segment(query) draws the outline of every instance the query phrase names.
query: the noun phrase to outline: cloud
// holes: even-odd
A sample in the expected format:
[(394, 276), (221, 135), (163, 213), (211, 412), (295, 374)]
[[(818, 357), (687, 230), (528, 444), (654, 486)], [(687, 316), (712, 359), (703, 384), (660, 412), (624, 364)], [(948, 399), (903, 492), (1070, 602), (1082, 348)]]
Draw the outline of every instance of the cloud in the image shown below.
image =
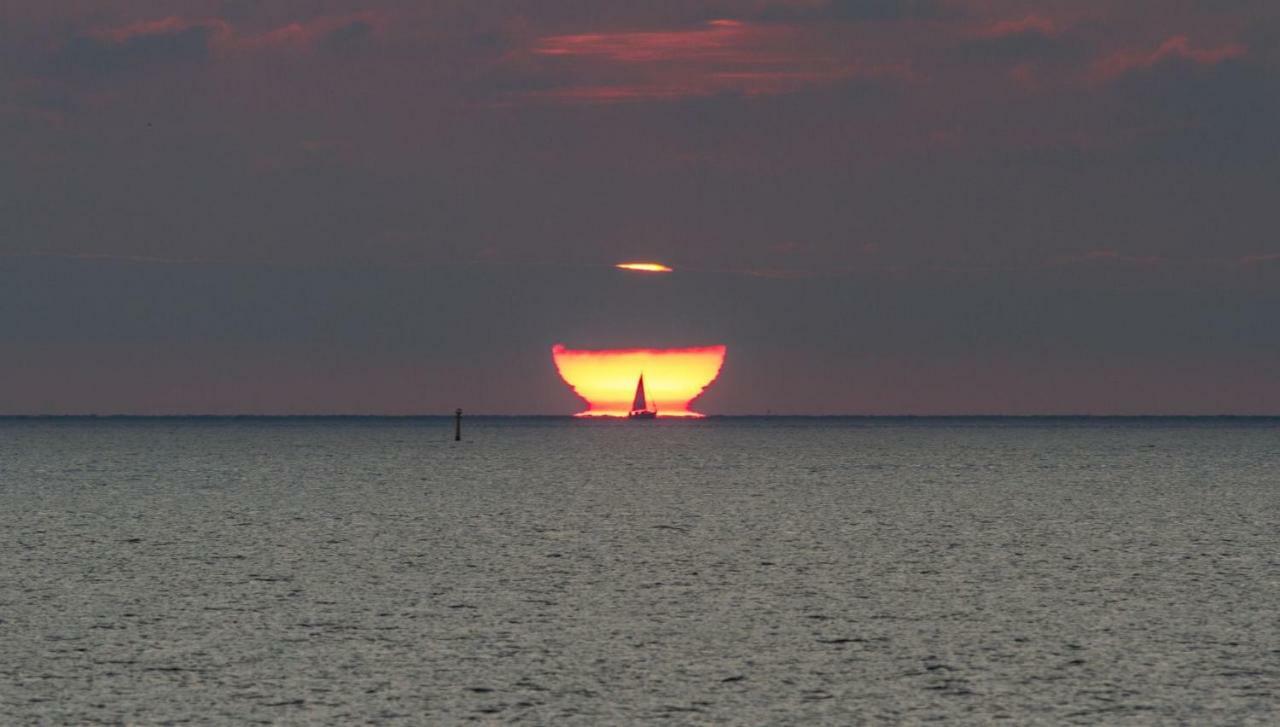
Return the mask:
[(168, 18), (75, 36), (56, 53), (53, 60), (54, 67), (65, 73), (96, 75), (120, 72), (155, 66), (203, 62), (209, 58), (215, 38), (229, 32), (229, 26), (220, 21), (189, 21), (178, 18)]
[(1078, 56), (1083, 50), (1080, 40), (1070, 29), (1049, 18), (1038, 16), (1028, 16), (1020, 19), (998, 21), (979, 30), (954, 48), (954, 55), (964, 60), (979, 62), (1007, 62), (1064, 60)]
[(552, 36), (543, 39), (532, 49), (536, 55), (562, 57), (595, 57), (622, 63), (641, 63), (690, 60), (736, 62), (754, 60), (747, 46), (759, 40), (764, 31), (743, 22), (731, 20), (714, 20), (702, 28), (652, 32), (595, 33)]
[(767, 4), (756, 16), (759, 20), (794, 22), (799, 21), (842, 21), (846, 22), (893, 21), (927, 19), (953, 15), (956, 11), (938, 0), (792, 0)]
[(230, 44), (236, 50), (319, 50), (328, 52), (343, 53), (355, 50), (371, 41), (379, 26), (378, 20), (372, 15), (328, 16), (289, 23), (257, 35), (237, 34)]
[(269, 50), (317, 50), (336, 53), (350, 52), (368, 42), (378, 29), (372, 17), (322, 17), (303, 22), (289, 23), (258, 34), (246, 33), (222, 19), (189, 19), (173, 17), (96, 30), (73, 37), (56, 52), (53, 58), (53, 67), (62, 74), (98, 76), (153, 67), (203, 63), (222, 55)]
[[(1179, 37), (1163, 43), (1155, 53), (1123, 55), (1122, 60), (1103, 67), (1104, 93), (1117, 111), (1117, 119), (1136, 134), (1139, 147), (1163, 159), (1217, 164), (1227, 162), (1240, 166), (1273, 168), (1280, 148), (1275, 129), (1280, 127), (1280, 78), (1272, 69), (1252, 61), (1238, 43), (1198, 51)], [(1120, 75), (1106, 76), (1119, 71)]]
[(807, 43), (802, 30), (782, 25), (719, 19), (698, 27), (658, 31), (594, 33), (548, 36), (537, 41), (530, 53), (544, 62), (539, 72), (562, 80), (546, 88), (533, 90), (531, 97), (569, 102), (588, 103), (665, 100), (728, 94), (752, 96), (792, 93), (809, 87), (861, 80), (885, 80), (910, 76), (906, 66), (876, 66), (845, 58)]
[(1154, 50), (1126, 50), (1118, 52), (1096, 63), (1092, 72), (1096, 80), (1109, 81), (1126, 75), (1173, 65), (1187, 67), (1213, 67), (1228, 61), (1244, 58), (1249, 49), (1241, 43), (1228, 43), (1214, 48), (1194, 48), (1186, 35), (1177, 35), (1169, 38)]

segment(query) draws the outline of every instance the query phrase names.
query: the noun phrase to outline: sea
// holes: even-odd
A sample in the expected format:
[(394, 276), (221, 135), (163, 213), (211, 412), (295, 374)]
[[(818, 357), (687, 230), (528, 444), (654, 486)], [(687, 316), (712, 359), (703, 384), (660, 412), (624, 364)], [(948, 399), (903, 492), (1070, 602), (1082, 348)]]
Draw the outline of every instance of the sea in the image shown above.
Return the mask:
[(1275, 724), (1280, 722), (1280, 418), (728, 418), (643, 422), (467, 417), (457, 443), (451, 418), (93, 418), (0, 420), (0, 724), (797, 724)]

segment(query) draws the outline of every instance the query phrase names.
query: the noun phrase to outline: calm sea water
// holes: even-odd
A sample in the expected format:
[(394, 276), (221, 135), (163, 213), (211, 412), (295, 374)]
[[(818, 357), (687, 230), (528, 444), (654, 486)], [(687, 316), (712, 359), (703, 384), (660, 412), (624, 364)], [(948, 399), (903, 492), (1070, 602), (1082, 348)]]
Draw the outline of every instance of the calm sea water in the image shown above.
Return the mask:
[(0, 421), (0, 723), (329, 722), (608, 724), (663, 720), (679, 723), (787, 724), (920, 722), (1044, 724), (1262, 724), (1280, 721), (1280, 420), (864, 420), (742, 419), (627, 424), (548, 419), (470, 419), (464, 443), (454, 444), (447, 420), (6, 420)]

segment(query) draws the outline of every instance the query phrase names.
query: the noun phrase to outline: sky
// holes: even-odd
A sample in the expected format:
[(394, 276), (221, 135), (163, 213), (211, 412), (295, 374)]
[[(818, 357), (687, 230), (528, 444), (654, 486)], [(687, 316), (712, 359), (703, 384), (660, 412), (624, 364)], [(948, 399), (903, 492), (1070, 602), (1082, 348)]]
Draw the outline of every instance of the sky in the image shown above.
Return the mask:
[[(557, 342), (573, 348), (728, 346), (724, 371), (696, 408), (716, 414), (1280, 414), (1280, 4), (1270, 0), (451, 0), (59, 0), (17, 0), (0, 6), (0, 414), (262, 414), (573, 413), (583, 407), (557, 375), (549, 351)], [(614, 270), (621, 260), (659, 260), (677, 271), (657, 276)]]

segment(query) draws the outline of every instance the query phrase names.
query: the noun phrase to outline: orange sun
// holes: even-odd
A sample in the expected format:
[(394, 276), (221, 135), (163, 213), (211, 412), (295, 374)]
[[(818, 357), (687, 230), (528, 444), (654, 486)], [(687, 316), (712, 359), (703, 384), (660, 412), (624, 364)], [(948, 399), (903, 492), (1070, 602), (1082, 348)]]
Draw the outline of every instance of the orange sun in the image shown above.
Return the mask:
[(704, 416), (689, 409), (690, 403), (717, 379), (727, 351), (724, 345), (696, 348), (664, 349), (572, 350), (558, 344), (552, 347), (553, 358), (560, 375), (588, 405), (588, 409), (576, 416), (628, 416), (639, 377), (643, 374), (648, 400), (655, 404), (660, 417), (699, 417)]

